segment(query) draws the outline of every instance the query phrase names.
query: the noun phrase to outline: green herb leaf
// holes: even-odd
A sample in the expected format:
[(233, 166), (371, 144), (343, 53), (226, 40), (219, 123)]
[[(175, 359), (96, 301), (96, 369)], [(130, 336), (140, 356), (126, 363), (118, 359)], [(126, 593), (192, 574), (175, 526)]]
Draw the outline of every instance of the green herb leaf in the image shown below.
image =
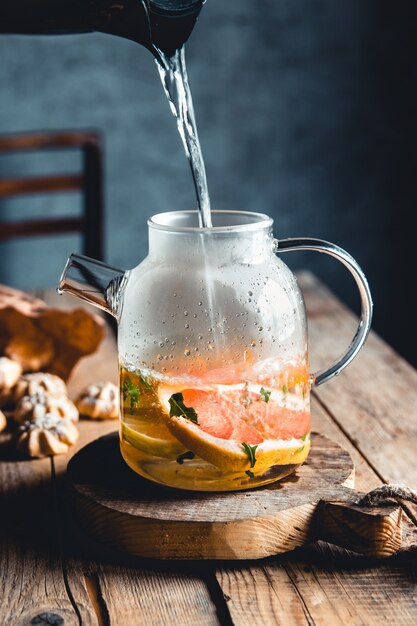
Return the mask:
[(196, 412), (194, 408), (185, 406), (184, 401), (183, 394), (180, 392), (174, 394), (169, 398), (170, 412), (170, 417), (176, 416), (180, 416), (184, 417), (193, 423), (198, 425), (198, 417)]
[(248, 471), (245, 471), (245, 475), (246, 473), (249, 477), (253, 478), (255, 477), (254, 473), (250, 470), (246, 470)]
[(192, 451), (188, 451), (178, 456), (176, 460), (177, 463), (182, 465), (184, 462), (184, 460), (190, 460), (194, 459), (195, 455)]
[(263, 387), (261, 387), (260, 391), (260, 395), (261, 395), (264, 402), (267, 403), (268, 403), (272, 392), (270, 391), (272, 390), (268, 390)]
[(152, 384), (150, 376), (147, 376), (141, 375), (140, 378), (141, 381), (148, 390), (152, 389)]
[(297, 454), (302, 452), (304, 450), (305, 446), (304, 445), (300, 447), (296, 450), (296, 452)]
[(282, 390), (283, 394), (287, 394), (288, 392), (288, 387), (285, 383), (282, 388)]
[(250, 462), (250, 468), (254, 467), (254, 466), (256, 462), (255, 453), (258, 446), (257, 444), (253, 446), (244, 442), (241, 443), (243, 444), (241, 444), (249, 458)]
[(123, 399), (125, 400), (130, 399), (130, 413), (132, 416), (134, 407), (139, 403), (140, 391), (139, 387), (132, 382), (129, 377), (125, 379), (123, 386)]
[(309, 433), (307, 433), (305, 434), (299, 438), (303, 441), (307, 441), (306, 440), (308, 437)]

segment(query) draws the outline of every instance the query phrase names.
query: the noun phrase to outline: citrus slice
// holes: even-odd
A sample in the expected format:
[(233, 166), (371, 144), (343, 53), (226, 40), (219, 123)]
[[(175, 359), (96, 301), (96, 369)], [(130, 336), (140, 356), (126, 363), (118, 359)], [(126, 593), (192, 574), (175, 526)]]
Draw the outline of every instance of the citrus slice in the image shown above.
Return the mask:
[[(175, 459), (186, 451), (183, 445), (176, 439), (172, 435), (162, 424), (162, 428), (166, 431), (161, 438), (161, 424), (157, 429), (153, 429), (151, 425), (147, 424), (137, 424), (136, 421), (135, 426), (140, 429), (140, 432), (123, 422), (121, 426), (121, 435), (123, 439), (138, 449), (147, 454), (164, 458)], [(155, 430), (155, 434), (151, 431)]]
[(269, 397), (268, 402), (262, 401), (262, 395), (259, 389), (255, 391), (251, 390), (249, 392), (250, 403), (247, 410), (248, 415), (248, 419), (254, 428), (262, 432), (265, 439), (280, 439), (285, 440), (302, 438), (310, 430), (310, 413), (306, 406), (306, 403), (297, 397), (287, 393), (272, 391)]
[[(305, 410), (304, 403), (299, 407), (288, 408), (282, 405), (282, 394), (272, 391), (267, 403), (262, 398), (259, 386), (251, 386), (241, 385), (208, 387), (187, 389), (169, 386), (159, 388), (159, 401), (167, 417), (167, 427), (177, 440), (201, 458), (226, 471), (250, 471), (257, 474), (274, 465), (301, 464), (307, 457), (310, 445), (308, 435), (310, 424), (309, 412)], [(180, 393), (185, 407), (191, 407), (196, 411), (198, 422), (194, 423), (182, 415), (170, 415), (170, 399), (174, 393)], [(251, 459), (247, 447), (254, 448), (255, 459)]]

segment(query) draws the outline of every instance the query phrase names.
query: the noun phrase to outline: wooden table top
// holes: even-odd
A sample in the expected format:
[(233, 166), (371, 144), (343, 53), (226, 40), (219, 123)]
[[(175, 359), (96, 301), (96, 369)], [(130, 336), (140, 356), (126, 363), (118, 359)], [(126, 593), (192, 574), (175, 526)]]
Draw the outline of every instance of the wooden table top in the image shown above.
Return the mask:
[[(7, 446), (0, 446), (0, 625), (23, 626), (40, 624), (72, 626), (87, 625), (135, 626), (282, 625), (330, 625), (417, 624), (417, 506), (404, 504), (404, 549), (400, 554), (385, 560), (369, 559), (320, 542), (294, 552), (260, 561), (232, 562), (158, 562), (128, 559), (105, 552), (82, 533), (68, 506), (64, 473), (70, 456), (16, 462)], [(353, 363), (337, 378), (313, 391), (312, 402), (313, 428), (341, 443), (352, 454), (356, 467), (356, 488), (365, 492), (385, 482), (403, 483), (417, 489), (417, 372), (372, 332), (365, 347)], [(309, 335), (313, 371), (337, 357), (351, 339), (357, 320), (313, 275), (305, 273), (299, 276), (309, 314)], [(99, 352), (81, 362), (74, 372), (69, 384), (71, 396), (87, 383), (102, 379), (117, 380), (117, 357), (114, 339), (110, 331)], [(110, 421), (98, 423), (82, 421), (78, 448), (98, 436), (114, 430), (117, 425)], [(67, 307), (80, 305), (76, 300), (57, 296), (53, 291), (38, 294), (52, 304)]]

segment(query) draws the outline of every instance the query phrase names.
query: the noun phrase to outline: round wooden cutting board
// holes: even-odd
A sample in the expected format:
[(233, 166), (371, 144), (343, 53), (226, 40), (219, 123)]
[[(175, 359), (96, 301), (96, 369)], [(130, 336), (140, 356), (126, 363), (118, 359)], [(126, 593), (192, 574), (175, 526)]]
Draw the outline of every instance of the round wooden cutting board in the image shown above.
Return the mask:
[(401, 543), (401, 510), (396, 506), (366, 509), (356, 506), (360, 494), (351, 489), (354, 485), (354, 467), (350, 455), (338, 444), (319, 434), (313, 435), (311, 453), (304, 465), (292, 476), (262, 488), (235, 492), (186, 492), (162, 488), (139, 477), (127, 466), (120, 455), (117, 432), (92, 442), (77, 453), (68, 465), (68, 475), (77, 511), (83, 525), (97, 539), (112, 547), (137, 556), (161, 559), (254, 559), (285, 552), (320, 538), (370, 555), (385, 556), (397, 551)]

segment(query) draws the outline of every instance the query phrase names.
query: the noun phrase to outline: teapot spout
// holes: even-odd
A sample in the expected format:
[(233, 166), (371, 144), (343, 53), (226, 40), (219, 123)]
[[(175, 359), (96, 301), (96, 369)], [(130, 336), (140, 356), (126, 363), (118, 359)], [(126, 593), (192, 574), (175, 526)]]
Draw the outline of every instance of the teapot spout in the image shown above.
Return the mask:
[(59, 294), (68, 293), (74, 295), (103, 310), (117, 318), (119, 314), (121, 302), (127, 275), (126, 271), (118, 269), (104, 263), (82, 255), (71, 254), (67, 262), (60, 279), (58, 290)]

